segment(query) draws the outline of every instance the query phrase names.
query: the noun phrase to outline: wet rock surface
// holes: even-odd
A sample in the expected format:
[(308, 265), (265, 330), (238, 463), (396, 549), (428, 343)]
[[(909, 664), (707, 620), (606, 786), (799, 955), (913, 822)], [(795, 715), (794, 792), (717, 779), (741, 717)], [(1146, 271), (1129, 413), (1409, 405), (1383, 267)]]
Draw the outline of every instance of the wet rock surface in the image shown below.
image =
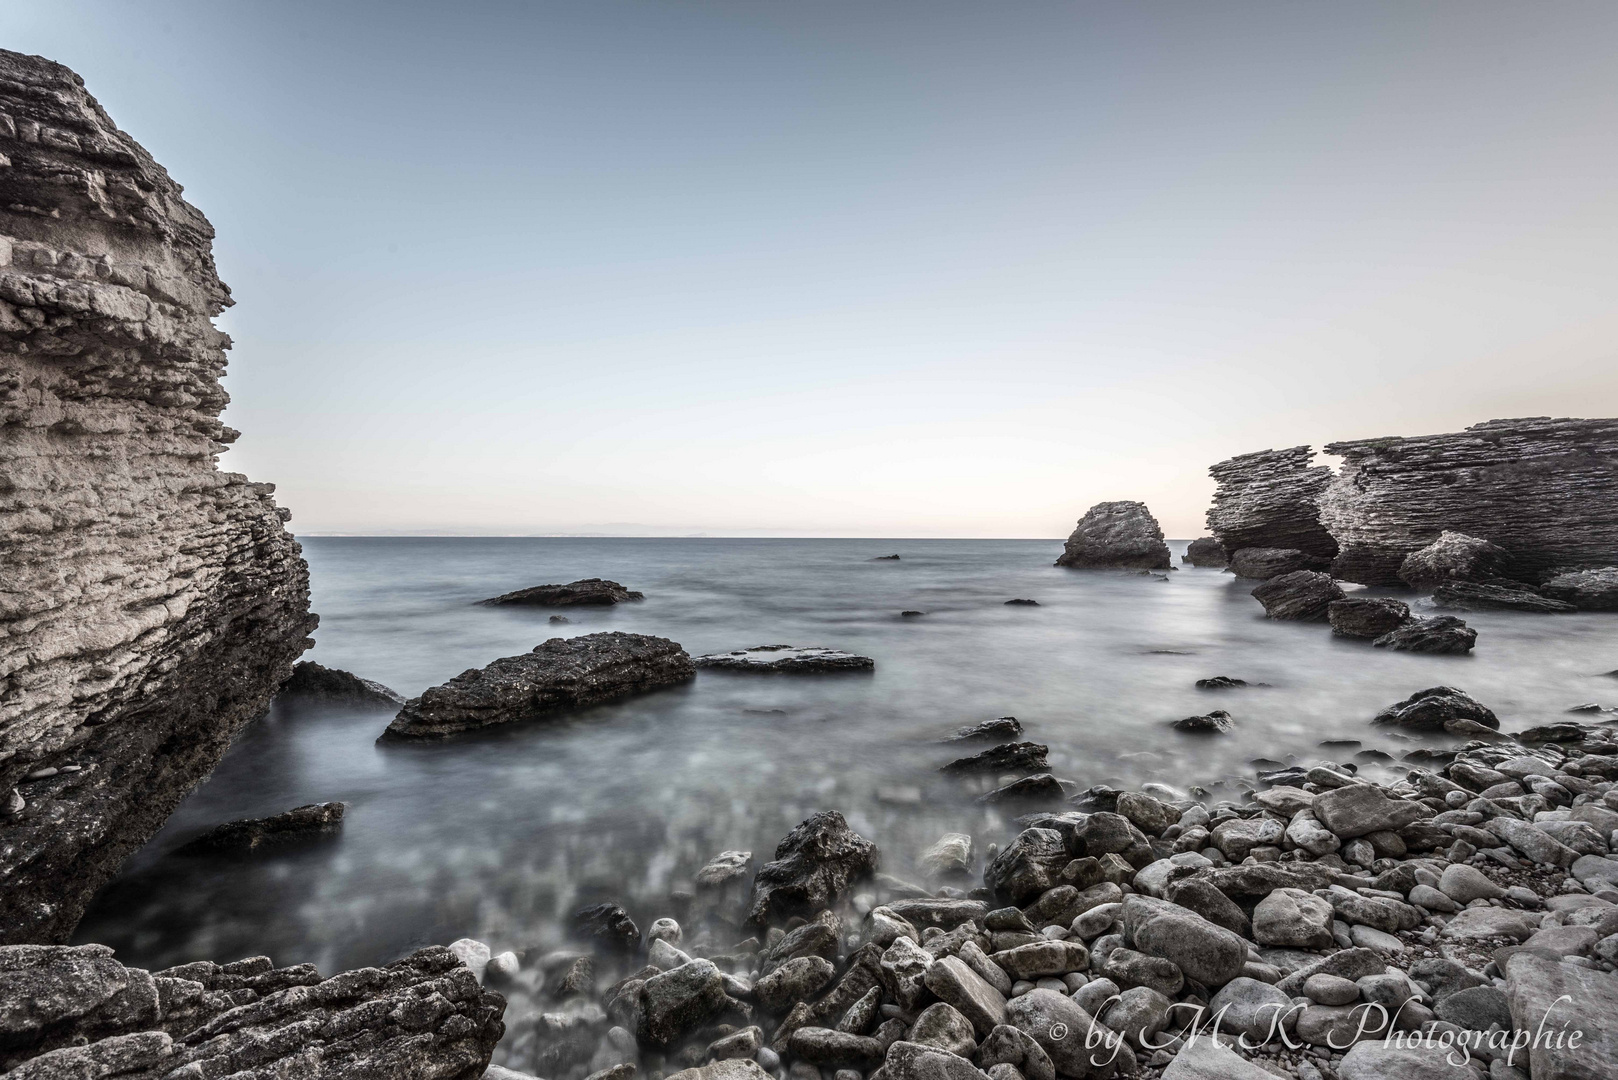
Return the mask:
[(1161, 528), (1144, 503), (1133, 501), (1101, 502), (1086, 511), (1067, 541), (1056, 566), (1075, 568), (1168, 569), (1173, 564)]
[(1462, 533), (1445, 530), (1430, 544), (1410, 554), (1401, 562), (1398, 577), (1411, 588), (1426, 591), (1450, 581), (1485, 582), (1504, 574), (1510, 563), (1510, 555), (1506, 550), (1488, 541)]
[(644, 600), (644, 593), (630, 590), (616, 582), (599, 578), (577, 580), (566, 584), (548, 584), (525, 588), (480, 601), (482, 605), (497, 606), (513, 605), (553, 607), (564, 606), (608, 606), (624, 602)]
[(1402, 601), (1387, 597), (1351, 597), (1331, 602), (1328, 608), (1328, 620), (1335, 634), (1355, 638), (1378, 638), (1397, 629), (1410, 619), (1409, 606)]
[(1266, 581), (1252, 590), (1252, 594), (1263, 606), (1267, 617), (1278, 620), (1319, 621), (1327, 619), (1331, 604), (1345, 598), (1345, 594), (1328, 573), (1305, 570), (1284, 574)]
[(696, 658), (696, 666), (707, 669), (736, 672), (799, 674), (870, 671), (876, 666), (873, 658), (822, 647), (799, 647), (787, 645), (763, 645), (725, 653), (706, 654)]
[(1470, 611), (1500, 610), (1547, 614), (1564, 613), (1578, 610), (1574, 604), (1550, 598), (1521, 583), (1448, 581), (1441, 584), (1433, 591), (1434, 606), (1447, 609)]
[(1229, 561), (1229, 569), (1238, 578), (1263, 581), (1285, 574), (1306, 570), (1328, 571), (1332, 561), (1328, 558), (1312, 555), (1297, 549), (1248, 547), (1235, 551)]
[[(211, 321), (233, 302), (214, 269), (211, 226), (162, 167), (103, 111), (73, 72), (46, 59), (0, 50), (0, 106), (5, 196), (0, 202), (0, 369), (0, 517), (0, 557), (5, 579), (0, 605), (0, 792), (11, 797), (0, 840), (0, 943), (65, 941), (94, 893), (214, 768), (239, 730), (262, 713), (309, 642), (308, 570), (268, 485), (217, 468), (216, 458), (239, 434), (218, 419), (229, 398), (221, 386), (229, 340)], [(79, 767), (30, 784), (26, 800), (14, 794), (23, 775), (71, 764)]]
[(250, 853), (260, 848), (298, 842), (334, 834), (340, 828), (346, 807), (341, 801), (301, 806), (266, 818), (238, 820), (221, 824), (189, 842), (180, 850), (187, 853)]
[(1464, 621), (1454, 616), (1436, 616), (1428, 618), (1413, 618), (1375, 639), (1372, 646), (1389, 650), (1454, 655), (1465, 654), (1473, 648), (1477, 639), (1477, 632), (1468, 627)]
[(1217, 538), (1209, 536), (1196, 539), (1189, 544), (1186, 554), (1182, 556), (1182, 561), (1194, 567), (1224, 568), (1228, 565), (1229, 554)]
[(1499, 719), (1492, 710), (1456, 687), (1438, 686), (1419, 691), (1385, 709), (1371, 721), (1379, 725), (1392, 725), (1408, 729), (1436, 731), (1455, 721), (1469, 721), (1491, 729), (1499, 728)]
[(471, 669), (405, 703), (382, 737), (395, 739), (436, 738), (498, 724), (546, 716), (684, 682), (694, 677), (695, 665), (683, 648), (668, 639), (644, 635), (613, 632), (546, 640), (529, 653), (502, 658), (481, 669)]
[(1618, 567), (1609, 566), (1600, 568), (1555, 574), (1541, 588), (1546, 597), (1568, 603), (1582, 611), (1618, 611)]
[(339, 669), (328, 668), (312, 661), (301, 661), (294, 665), (291, 677), (276, 692), (276, 703), (296, 707), (306, 705), (326, 705), (365, 708), (390, 708), (395, 710), (406, 702), (403, 697), (386, 686)]
[(1267, 450), (1237, 456), (1212, 466), (1209, 472), (1218, 485), (1207, 515), (1208, 528), (1233, 557), (1244, 548), (1289, 549), (1328, 559), (1337, 554), (1337, 543), (1321, 523), (1318, 502), (1333, 476), (1328, 466), (1313, 464), (1314, 453), (1308, 445), (1279, 450)]

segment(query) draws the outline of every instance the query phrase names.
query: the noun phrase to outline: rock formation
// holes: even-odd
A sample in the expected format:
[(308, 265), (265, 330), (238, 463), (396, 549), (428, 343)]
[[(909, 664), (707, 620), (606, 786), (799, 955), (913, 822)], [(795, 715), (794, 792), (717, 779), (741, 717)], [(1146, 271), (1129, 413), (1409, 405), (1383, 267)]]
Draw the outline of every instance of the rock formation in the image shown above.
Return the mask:
[(802, 647), (786, 645), (763, 645), (725, 653), (706, 654), (696, 658), (695, 665), (700, 668), (738, 672), (802, 674), (874, 670), (875, 663), (873, 658), (822, 647)]
[(1334, 601), (1329, 605), (1328, 618), (1334, 634), (1354, 638), (1378, 638), (1396, 629), (1410, 619), (1408, 604), (1393, 598), (1385, 597), (1351, 597)]
[(1260, 581), (1302, 570), (1325, 571), (1330, 569), (1331, 559), (1316, 555), (1312, 555), (1301, 550), (1263, 547), (1248, 547), (1236, 550), (1229, 559), (1229, 569), (1236, 577)]
[(0, 799), (10, 812), (0, 823), (0, 943), (64, 941), (92, 895), (212, 769), (242, 726), (261, 714), (307, 644), (316, 619), (308, 613), (307, 568), (267, 485), (218, 469), (215, 458), (238, 435), (218, 420), (228, 399), (220, 384), (230, 341), (210, 321), (232, 302), (213, 265), (210, 226), (161, 167), (100, 108), (72, 71), (43, 59), (0, 50), (0, 479)]
[(1435, 616), (1427, 618), (1413, 618), (1373, 640), (1372, 646), (1391, 650), (1437, 654), (1460, 655), (1470, 652), (1476, 643), (1477, 632), (1468, 627), (1465, 622), (1454, 616)]
[(478, 602), (490, 606), (522, 605), (531, 606), (607, 606), (619, 603), (644, 599), (644, 593), (630, 590), (617, 582), (598, 578), (576, 580), (566, 584), (547, 584), (521, 589)]
[(266, 818), (234, 820), (217, 826), (186, 844), (181, 850), (193, 854), (212, 852), (233, 853), (248, 853), (263, 847), (300, 841), (337, 832), (343, 819), (347, 804), (340, 802), (329, 802), (320, 804), (307, 804)]
[(1511, 575), (1530, 581), (1542, 580), (1558, 569), (1583, 569), (1612, 565), (1618, 552), (1618, 419), (1553, 419), (1544, 417), (1488, 421), (1455, 433), (1419, 437), (1352, 440), (1328, 445), (1326, 451), (1344, 457), (1343, 469), (1321, 498), (1321, 520), (1341, 546), (1333, 570), (1338, 577), (1367, 585), (1397, 585), (1403, 560), (1450, 529), (1490, 541), (1511, 554)]
[(1413, 589), (1430, 590), (1448, 581), (1486, 582), (1504, 573), (1510, 562), (1509, 552), (1488, 541), (1446, 529), (1433, 542), (1405, 557), (1398, 572), (1399, 578)]
[(1186, 554), (1182, 557), (1182, 561), (1191, 565), (1200, 567), (1223, 568), (1228, 564), (1229, 556), (1223, 545), (1214, 537), (1203, 537), (1193, 540), (1188, 546)]
[(1328, 574), (1304, 569), (1269, 579), (1252, 590), (1251, 595), (1259, 600), (1269, 618), (1280, 620), (1317, 621), (1327, 619), (1331, 603), (1345, 599), (1343, 591)]
[(696, 672), (691, 658), (679, 644), (665, 638), (618, 632), (550, 639), (525, 654), (501, 658), (481, 669), (470, 669), (406, 702), (384, 733), (383, 738), (434, 738), (601, 703), (690, 680)]
[(1606, 566), (1600, 568), (1556, 574), (1544, 583), (1543, 592), (1547, 597), (1571, 604), (1579, 610), (1618, 611), (1618, 566)]
[(1290, 549), (1328, 560), (1337, 554), (1337, 543), (1321, 523), (1318, 500), (1333, 477), (1330, 467), (1313, 465), (1313, 449), (1307, 445), (1280, 450), (1267, 450), (1237, 456), (1212, 466), (1209, 471), (1218, 485), (1206, 519), (1210, 530), (1231, 556), (1246, 547)]
[(401, 695), (382, 684), (362, 678), (344, 670), (329, 668), (312, 661), (301, 661), (294, 665), (291, 678), (279, 688), (275, 700), (284, 705), (322, 705), (397, 709), (405, 700)]
[(1085, 513), (1068, 539), (1055, 565), (1074, 568), (1166, 569), (1173, 566), (1161, 527), (1144, 504), (1135, 500), (1097, 503)]
[(1434, 604), (1441, 608), (1475, 611), (1484, 610), (1506, 610), (1537, 613), (1565, 613), (1579, 610), (1573, 604), (1543, 596), (1531, 587), (1519, 582), (1498, 580), (1487, 583), (1452, 580), (1438, 585), (1433, 594)]

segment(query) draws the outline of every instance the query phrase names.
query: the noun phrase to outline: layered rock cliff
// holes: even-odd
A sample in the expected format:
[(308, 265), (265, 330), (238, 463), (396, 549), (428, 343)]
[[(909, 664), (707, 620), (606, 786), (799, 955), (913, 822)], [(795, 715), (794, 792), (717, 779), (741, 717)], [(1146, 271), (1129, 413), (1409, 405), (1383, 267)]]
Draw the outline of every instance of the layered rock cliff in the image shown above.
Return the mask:
[(1510, 574), (1523, 580), (1542, 581), (1552, 570), (1608, 566), (1618, 562), (1618, 419), (1556, 419), (1544, 417), (1487, 421), (1456, 433), (1407, 438), (1366, 439), (1329, 444), (1325, 449), (1344, 458), (1341, 470), (1320, 498), (1320, 519), (1341, 547), (1332, 570), (1338, 578), (1370, 585), (1400, 585), (1399, 569), (1406, 557), (1451, 530), (1486, 540), (1510, 553)]
[(1209, 529), (1231, 555), (1244, 548), (1288, 549), (1328, 560), (1337, 554), (1338, 545), (1321, 521), (1318, 502), (1333, 477), (1329, 466), (1313, 464), (1313, 449), (1307, 445), (1280, 450), (1266, 450), (1237, 456), (1212, 466), (1209, 471), (1218, 486), (1206, 518)]
[(238, 730), (261, 712), (308, 642), (307, 568), (267, 485), (218, 469), (215, 458), (237, 434), (218, 420), (228, 399), (220, 384), (230, 341), (210, 321), (232, 301), (214, 269), (211, 227), (161, 167), (108, 117), (72, 71), (45, 59), (0, 52), (0, 619), (0, 943), (65, 941), (92, 895), (212, 769)]

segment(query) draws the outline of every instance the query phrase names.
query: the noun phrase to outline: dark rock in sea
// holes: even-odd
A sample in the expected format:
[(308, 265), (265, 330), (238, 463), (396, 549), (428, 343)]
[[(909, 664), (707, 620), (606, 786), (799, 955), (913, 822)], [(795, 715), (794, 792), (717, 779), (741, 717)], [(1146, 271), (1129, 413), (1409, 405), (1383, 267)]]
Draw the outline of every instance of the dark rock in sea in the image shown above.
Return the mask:
[(1488, 541), (1459, 532), (1445, 530), (1431, 543), (1405, 557), (1398, 571), (1399, 578), (1412, 588), (1424, 591), (1431, 590), (1448, 581), (1483, 582), (1504, 574), (1512, 559), (1506, 550)]
[(297, 842), (316, 837), (335, 834), (340, 828), (346, 807), (341, 801), (318, 804), (308, 804), (265, 818), (236, 820), (219, 825), (184, 845), (179, 851), (190, 854), (213, 852), (248, 853), (262, 847)]
[(913, 618), (925, 616), (927, 612), (912, 609), (908, 609), (900, 612), (901, 617), (908, 618)]
[(1205, 715), (1190, 716), (1174, 722), (1172, 726), (1177, 730), (1201, 734), (1216, 734), (1227, 733), (1233, 730), (1235, 726), (1232, 718), (1226, 710), (1215, 710)]
[(665, 638), (616, 632), (547, 640), (529, 653), (498, 659), (483, 669), (471, 669), (407, 702), (385, 732), (383, 738), (433, 738), (601, 703), (690, 680), (696, 672), (692, 660), (680, 645)]
[(1492, 710), (1457, 688), (1446, 686), (1438, 686), (1416, 692), (1407, 698), (1384, 709), (1372, 720), (1373, 724), (1399, 727), (1410, 730), (1439, 731), (1452, 721), (1470, 721), (1491, 729), (1499, 729), (1499, 720)]
[(1538, 581), (1554, 568), (1606, 565), (1618, 547), (1618, 470), (1612, 466), (1618, 447), (1618, 419), (1556, 419), (1540, 417), (1489, 421), (1456, 433), (1418, 437), (1353, 440), (1327, 445), (1327, 452), (1344, 456), (1342, 468), (1321, 499), (1321, 519), (1342, 547), (1333, 571), (1339, 578), (1371, 585), (1400, 585), (1398, 573), (1406, 557), (1431, 543), (1446, 529), (1484, 538), (1512, 553), (1511, 576)]
[(698, 656), (695, 661), (697, 667), (722, 671), (803, 674), (873, 670), (875, 665), (873, 658), (821, 647), (798, 647), (787, 645), (763, 645), (743, 650)]
[(1504, 610), (1534, 613), (1566, 613), (1578, 610), (1573, 604), (1545, 597), (1528, 585), (1504, 579), (1496, 579), (1488, 583), (1477, 583), (1466, 581), (1447, 581), (1437, 586), (1433, 594), (1434, 604), (1441, 608), (1470, 611)]
[(1017, 803), (1045, 803), (1061, 800), (1066, 795), (1059, 781), (1051, 773), (1042, 773), (1032, 776), (1021, 778), (980, 796), (978, 802), (990, 805), (999, 805)]
[(312, 661), (301, 661), (294, 665), (291, 677), (277, 691), (276, 700), (281, 703), (333, 705), (355, 707), (387, 707), (395, 709), (406, 701), (403, 697), (386, 686), (339, 669), (328, 668)]
[[(211, 255), (214, 229), (160, 165), (106, 114), (71, 70), (40, 57), (0, 50), (0, 237), (0, 430), (0, 679), (0, 799), (10, 803), (0, 848), (0, 943), (66, 941), (93, 895), (163, 824), (288, 678), (318, 619), (308, 612), (308, 568), (268, 485), (217, 468), (217, 457), (239, 434), (220, 421), (229, 339), (211, 321), (233, 302)], [(86, 762), (29, 785), (26, 801), (8, 794), (31, 771)]]
[(1276, 620), (1319, 621), (1327, 618), (1330, 606), (1335, 601), (1343, 599), (1345, 594), (1329, 574), (1312, 571), (1295, 571), (1266, 581), (1253, 589), (1251, 594), (1262, 604), (1268, 617)]
[(1372, 643), (1374, 647), (1397, 651), (1457, 655), (1468, 653), (1476, 644), (1477, 632), (1469, 627), (1459, 618), (1451, 616), (1437, 616), (1426, 618), (1413, 618), (1399, 627), (1376, 638)]
[(1136, 501), (1100, 502), (1088, 510), (1066, 542), (1063, 553), (1056, 562), (1057, 566), (1081, 568), (1168, 569), (1173, 564), (1159, 524), (1144, 504)]
[(630, 950), (638, 946), (641, 940), (641, 932), (627, 911), (618, 904), (607, 902), (587, 906), (575, 912), (572, 918), (573, 929), (579, 936), (601, 942), (615, 949)]
[(1213, 537), (1203, 537), (1193, 540), (1188, 546), (1186, 554), (1182, 556), (1182, 562), (1199, 567), (1224, 568), (1228, 563), (1228, 553), (1218, 539)]
[(955, 734), (944, 740), (946, 742), (962, 742), (998, 740), (1015, 738), (1023, 733), (1023, 725), (1014, 717), (1007, 716), (992, 719), (958, 729)]
[(1268, 580), (1277, 576), (1302, 570), (1327, 571), (1330, 567), (1332, 560), (1296, 549), (1266, 548), (1249, 547), (1236, 550), (1230, 557), (1229, 568), (1236, 577), (1253, 580)]
[(1217, 676), (1209, 678), (1196, 680), (1195, 686), (1199, 689), (1212, 690), (1245, 687), (1249, 685), (1245, 680), (1224, 676)]
[(1409, 606), (1402, 601), (1386, 597), (1351, 597), (1332, 602), (1328, 609), (1328, 619), (1334, 633), (1341, 636), (1357, 638), (1376, 638), (1395, 630), (1410, 619)]
[(1037, 600), (1026, 598), (1014, 598), (1004, 602), (1006, 606), (1040, 606)]
[(902, 557), (898, 554), (891, 554), (873, 558), (871, 561), (899, 561)]
[(1031, 742), (1016, 742), (993, 747), (973, 756), (955, 760), (943, 766), (940, 771), (947, 773), (989, 772), (994, 773), (1047, 771), (1049, 767), (1047, 760), (1048, 746)]
[(1322, 524), (1318, 507), (1320, 496), (1332, 479), (1332, 470), (1325, 465), (1313, 465), (1313, 449), (1307, 445), (1280, 450), (1267, 450), (1238, 456), (1212, 466), (1209, 471), (1218, 485), (1206, 518), (1210, 530), (1228, 552), (1234, 553), (1243, 548), (1293, 549), (1328, 560), (1337, 554), (1337, 544)]
[(311, 964), (276, 969), (266, 956), (224, 964), (200, 961), (156, 972), (122, 966), (103, 944), (71, 947), (0, 946), (0, 1000), (17, 1007), (0, 1013), (0, 1072), (28, 1080), (162, 1080), (183, 1077), (309, 1077), (321, 1080), (369, 1080), (373, 1078), (478, 1080), (504, 1032), (504, 998), (480, 987), (474, 972), (443, 946), (422, 949), (386, 967), (357, 969), (323, 980)]
[(603, 606), (644, 599), (644, 593), (630, 590), (616, 582), (598, 578), (576, 580), (570, 583), (541, 585), (518, 590), (480, 601), (480, 604), (494, 606), (516, 605), (553, 607), (560, 606)]
[(547, 619), (548, 623), (557, 625), (570, 624), (571, 620), (567, 617), (562, 615), (552, 615)]
[(748, 919), (761, 926), (783, 921), (797, 914), (809, 917), (834, 904), (846, 893), (851, 883), (876, 873), (879, 856), (877, 846), (851, 830), (840, 812), (822, 811), (811, 816), (791, 831), (776, 848), (774, 860), (760, 868), (754, 880)]
[(1580, 611), (1618, 611), (1618, 567), (1608, 566), (1600, 568), (1558, 573), (1545, 582), (1541, 590), (1548, 597), (1572, 604)]

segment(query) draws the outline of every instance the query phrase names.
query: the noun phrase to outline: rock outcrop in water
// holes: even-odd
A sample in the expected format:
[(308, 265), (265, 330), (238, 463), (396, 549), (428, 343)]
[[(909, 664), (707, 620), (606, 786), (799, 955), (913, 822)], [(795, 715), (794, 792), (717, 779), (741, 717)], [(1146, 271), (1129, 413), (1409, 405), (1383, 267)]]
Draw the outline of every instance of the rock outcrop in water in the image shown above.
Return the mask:
[(698, 668), (737, 672), (796, 674), (869, 671), (874, 669), (875, 661), (870, 657), (822, 647), (804, 647), (785, 645), (763, 645), (741, 650), (701, 655), (694, 661)]
[(1337, 554), (1337, 543), (1321, 523), (1318, 501), (1333, 477), (1330, 467), (1313, 465), (1313, 449), (1307, 445), (1280, 450), (1266, 450), (1237, 456), (1212, 466), (1209, 471), (1218, 485), (1206, 518), (1209, 529), (1233, 557), (1242, 547), (1293, 550), (1308, 556), (1329, 559)]
[(1543, 586), (1543, 592), (1549, 598), (1571, 604), (1579, 610), (1608, 611), (1618, 610), (1618, 566), (1608, 566), (1601, 568), (1563, 573), (1551, 577)]
[(1269, 579), (1252, 590), (1251, 596), (1260, 601), (1268, 618), (1280, 620), (1315, 621), (1327, 619), (1331, 604), (1345, 598), (1343, 591), (1328, 574), (1306, 570), (1293, 572)]
[(478, 602), (490, 606), (606, 606), (645, 599), (643, 593), (630, 590), (617, 582), (598, 578), (578, 580), (567, 584), (547, 584), (521, 589)]
[(211, 321), (232, 302), (212, 263), (212, 227), (160, 165), (115, 125), (69, 69), (43, 59), (0, 50), (0, 462), (0, 804), (10, 811), (0, 822), (0, 943), (65, 941), (91, 896), (161, 825), (193, 786), (208, 775), (243, 726), (264, 711), (313, 630), (306, 566), (267, 485), (218, 469), (214, 458), (238, 435), (218, 420), (228, 398), (220, 384), (230, 340)]
[(387, 967), (358, 969), (324, 980), (310, 964), (278, 969), (264, 956), (222, 965), (201, 961), (153, 973), (119, 964), (106, 946), (0, 946), (0, 1000), (12, 1006), (0, 1011), (0, 1071), (19, 1080), (172, 1080), (213, 1077), (296, 1077), (300, 1080), (479, 1080), (503, 1031), (504, 998), (480, 987), (472, 972), (444, 947), (425, 948)]
[(1494, 543), (1458, 532), (1446, 530), (1433, 542), (1405, 557), (1398, 572), (1399, 578), (1413, 589), (1430, 590), (1450, 581), (1482, 583), (1503, 575), (1510, 562), (1510, 554)]
[(1078, 568), (1168, 569), (1173, 564), (1160, 526), (1144, 503), (1125, 500), (1096, 504), (1085, 513), (1066, 542), (1063, 553), (1056, 562), (1057, 566)]
[(300, 661), (294, 665), (291, 678), (277, 690), (276, 700), (283, 705), (320, 705), (396, 709), (406, 701), (400, 694), (381, 684), (340, 669), (329, 668), (312, 661)]
[(1320, 499), (1321, 519), (1341, 547), (1333, 573), (1346, 580), (1373, 585), (1396, 585), (1403, 560), (1450, 530), (1489, 541), (1511, 554), (1511, 576), (1538, 582), (1559, 568), (1581, 569), (1611, 565), (1618, 550), (1618, 419), (1529, 418), (1488, 421), (1455, 433), (1408, 438), (1361, 439), (1330, 444), (1325, 449), (1344, 458), (1340, 473)]
[(1196, 567), (1223, 568), (1228, 564), (1229, 554), (1216, 537), (1201, 537), (1190, 542), (1182, 561)]
[(693, 661), (679, 644), (665, 638), (609, 631), (570, 639), (552, 638), (525, 654), (499, 659), (481, 669), (470, 669), (406, 702), (384, 733), (383, 738), (433, 738), (602, 703), (691, 680), (696, 672)]
[(1229, 560), (1229, 569), (1236, 577), (1262, 581), (1285, 574), (1301, 571), (1328, 571), (1332, 560), (1294, 549), (1248, 547), (1236, 551)]
[(301, 841), (335, 833), (340, 828), (347, 806), (340, 801), (320, 804), (308, 804), (265, 818), (236, 820), (219, 825), (191, 841), (180, 850), (194, 854), (213, 852), (246, 854), (265, 847)]

